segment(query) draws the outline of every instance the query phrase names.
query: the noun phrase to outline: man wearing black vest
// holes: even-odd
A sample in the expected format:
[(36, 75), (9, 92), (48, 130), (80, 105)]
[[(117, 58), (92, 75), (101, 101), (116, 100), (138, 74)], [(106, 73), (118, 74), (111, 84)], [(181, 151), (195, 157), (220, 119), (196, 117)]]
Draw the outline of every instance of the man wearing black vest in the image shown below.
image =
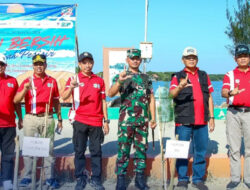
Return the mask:
[[(179, 140), (186, 141), (192, 140), (193, 148), (193, 164), (192, 168), (193, 172), (192, 181), (192, 186), (200, 190), (207, 190), (208, 188), (203, 181), (206, 169), (206, 162), (205, 158), (208, 142), (208, 127), (207, 123), (209, 122), (209, 131), (212, 132), (215, 126), (214, 122), (213, 101), (211, 94), (213, 90), (210, 79), (206, 72), (202, 71), (197, 67), (198, 59), (197, 49), (190, 47), (184, 49), (182, 60), (185, 66), (185, 67), (182, 71), (175, 73), (172, 77), (170, 89), (170, 94), (175, 102), (175, 126), (176, 124), (175, 132), (178, 136)], [(188, 167), (188, 159), (177, 159), (176, 167), (178, 174), (178, 183), (176, 189), (180, 189), (184, 190), (188, 188), (189, 178), (187, 175)]]

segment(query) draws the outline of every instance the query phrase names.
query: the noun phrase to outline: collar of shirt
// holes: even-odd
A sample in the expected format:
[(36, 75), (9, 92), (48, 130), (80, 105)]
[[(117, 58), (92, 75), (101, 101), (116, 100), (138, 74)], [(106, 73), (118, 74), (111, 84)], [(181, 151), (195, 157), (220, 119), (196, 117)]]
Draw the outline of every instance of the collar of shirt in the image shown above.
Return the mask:
[(246, 73), (250, 72), (250, 67), (248, 67), (248, 70), (246, 72), (242, 71), (239, 70), (238, 65), (235, 69), (236, 72), (241, 73)]
[(35, 74), (33, 74), (33, 80), (41, 80), (42, 82), (43, 83), (47, 81), (47, 80), (51, 77), (46, 74), (45, 75), (43, 78), (35, 76)]
[(88, 76), (84, 75), (82, 72), (79, 72), (79, 76), (78, 74), (79, 78), (93, 78), (97, 76), (95, 75), (92, 71), (90, 76)]
[(138, 73), (133, 73), (132, 71), (128, 70), (126, 72), (127, 75), (137, 75), (143, 73), (139, 70), (138, 69)]
[(0, 80), (8, 77), (7, 76), (5, 73), (1, 76), (0, 74)]
[(184, 68), (184, 71), (189, 73), (193, 75), (196, 75), (199, 69), (197, 66), (194, 73), (193, 73), (187, 70), (187, 68)]

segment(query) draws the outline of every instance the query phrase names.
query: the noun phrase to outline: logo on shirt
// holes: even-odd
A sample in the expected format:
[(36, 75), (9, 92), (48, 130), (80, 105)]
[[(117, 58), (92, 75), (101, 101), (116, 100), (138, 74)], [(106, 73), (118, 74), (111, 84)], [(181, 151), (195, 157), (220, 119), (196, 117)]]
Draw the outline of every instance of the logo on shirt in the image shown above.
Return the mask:
[(100, 84), (95, 83), (94, 82), (93, 87), (96, 88), (100, 89)]
[(14, 88), (14, 84), (12, 83), (7, 83), (7, 86), (11, 88)]
[(85, 85), (82, 81), (82, 83), (79, 83), (79, 86), (83, 87)]
[(53, 87), (53, 84), (51, 83), (47, 83), (47, 87), (50, 87), (48, 88)]
[(237, 84), (241, 83), (240, 82), (240, 79), (236, 79), (235, 82)]

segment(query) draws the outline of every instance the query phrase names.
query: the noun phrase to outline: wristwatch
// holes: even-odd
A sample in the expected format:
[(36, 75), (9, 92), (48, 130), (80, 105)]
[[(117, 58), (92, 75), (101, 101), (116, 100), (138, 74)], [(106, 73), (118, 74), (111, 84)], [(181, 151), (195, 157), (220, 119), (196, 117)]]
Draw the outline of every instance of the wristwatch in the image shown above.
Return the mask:
[(104, 123), (108, 123), (109, 125), (110, 121), (109, 119), (105, 120), (104, 118)]

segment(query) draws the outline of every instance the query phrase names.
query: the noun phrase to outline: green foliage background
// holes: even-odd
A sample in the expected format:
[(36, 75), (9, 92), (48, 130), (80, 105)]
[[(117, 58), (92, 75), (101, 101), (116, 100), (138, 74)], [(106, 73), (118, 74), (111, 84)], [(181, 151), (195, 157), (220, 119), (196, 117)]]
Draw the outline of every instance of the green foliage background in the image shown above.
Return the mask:
[[(156, 74), (158, 76), (157, 81), (171, 81), (171, 75), (175, 72), (158, 72), (148, 71), (147, 73), (152, 79), (154, 74), (155, 75)], [(224, 76), (223, 74), (210, 74), (209, 76), (211, 81), (222, 81)], [(103, 76), (103, 72), (98, 72), (100, 73), (96, 73), (97, 75), (101, 77)]]

